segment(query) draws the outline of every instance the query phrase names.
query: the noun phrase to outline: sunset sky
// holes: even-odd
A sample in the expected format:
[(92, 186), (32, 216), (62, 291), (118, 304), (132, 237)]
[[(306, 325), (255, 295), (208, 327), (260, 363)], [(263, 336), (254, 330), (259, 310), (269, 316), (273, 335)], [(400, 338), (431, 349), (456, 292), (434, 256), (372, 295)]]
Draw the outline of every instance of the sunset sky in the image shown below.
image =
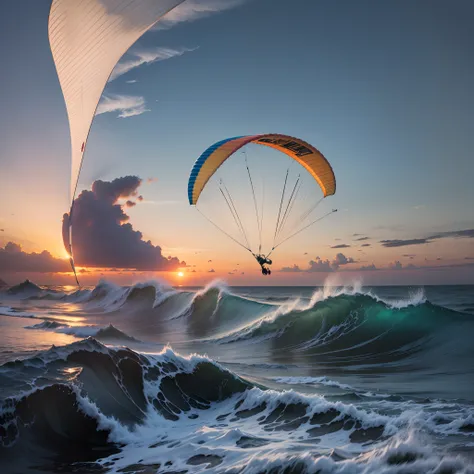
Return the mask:
[[(201, 285), (217, 277), (233, 285), (318, 285), (329, 279), (335, 283), (360, 280), (368, 284), (431, 284), (474, 283), (474, 161), (472, 155), (474, 147), (474, 37), (471, 32), (474, 4), (471, 0), (440, 1), (264, 0), (188, 0), (157, 28), (145, 34), (122, 59), (107, 86), (92, 127), (78, 188), (87, 199), (95, 181), (111, 182), (117, 178), (134, 177), (131, 195), (116, 200), (96, 194), (94, 199), (107, 201), (110, 208), (121, 205), (131, 227), (169, 256), (186, 263), (161, 272), (111, 259), (107, 269), (94, 269), (90, 264), (81, 272), (80, 281), (89, 285), (104, 277), (123, 284), (157, 277), (185, 285)], [(12, 284), (25, 278), (44, 284), (74, 284), (71, 273), (54, 259), (65, 257), (61, 235), (62, 215), (69, 210), (70, 146), (67, 116), (48, 41), (47, 24), (50, 5), (49, 0), (22, 0), (0, 3), (0, 144), (0, 246), (16, 243), (0, 251), (0, 277)], [(228, 137), (269, 132), (296, 136), (319, 148), (333, 166), (338, 192), (324, 201), (315, 217), (337, 207), (338, 211), (275, 251), (271, 277), (263, 277), (251, 256), (208, 223), (187, 201), (187, 181), (194, 162), (209, 145)], [(251, 148), (248, 156), (259, 178), (264, 174), (267, 199), (280, 193), (286, 168), (284, 156)], [(247, 190), (241, 153), (225, 172), (248, 220), (253, 217), (253, 203)], [(32, 259), (25, 254), (47, 250), (51, 255)], [(271, 234), (274, 226), (268, 222), (266, 232)], [(97, 245), (110, 246), (114, 238)], [(136, 205), (124, 205), (130, 197)]]

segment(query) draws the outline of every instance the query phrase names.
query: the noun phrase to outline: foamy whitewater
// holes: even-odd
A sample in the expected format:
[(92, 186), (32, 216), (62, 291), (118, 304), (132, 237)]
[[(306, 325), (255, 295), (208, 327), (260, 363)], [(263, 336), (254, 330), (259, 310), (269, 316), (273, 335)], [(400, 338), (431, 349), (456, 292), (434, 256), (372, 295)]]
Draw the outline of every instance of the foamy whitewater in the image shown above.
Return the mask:
[(203, 288), (176, 289), (153, 281), (124, 288), (104, 281), (94, 288), (69, 292), (59, 287), (41, 287), (29, 282), (0, 291), (0, 473), (72, 472), (77, 473), (350, 473), (474, 473), (474, 286), (412, 288), (402, 287), (368, 288), (227, 287), (220, 281)]

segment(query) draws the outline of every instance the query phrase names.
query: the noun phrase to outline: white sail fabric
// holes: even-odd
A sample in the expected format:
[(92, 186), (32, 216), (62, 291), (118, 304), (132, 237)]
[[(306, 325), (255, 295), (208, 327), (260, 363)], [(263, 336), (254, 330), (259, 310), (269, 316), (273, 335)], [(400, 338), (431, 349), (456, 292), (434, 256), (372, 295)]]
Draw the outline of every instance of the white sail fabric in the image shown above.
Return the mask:
[(168, 12), (185, 0), (53, 0), (50, 13), (48, 26), (50, 46), (66, 105), (70, 129), (72, 153), (71, 186), (71, 201), (73, 200), (89, 132), (101, 94), (115, 66), (122, 56), (139, 38)]

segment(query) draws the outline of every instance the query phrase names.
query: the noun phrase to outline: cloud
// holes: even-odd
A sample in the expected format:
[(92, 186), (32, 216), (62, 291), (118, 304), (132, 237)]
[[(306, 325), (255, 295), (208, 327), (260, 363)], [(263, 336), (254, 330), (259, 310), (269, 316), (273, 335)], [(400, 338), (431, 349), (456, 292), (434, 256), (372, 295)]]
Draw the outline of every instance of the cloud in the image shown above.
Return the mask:
[(332, 263), (333, 268), (334, 267), (354, 263), (354, 260), (351, 258), (346, 257), (344, 254), (340, 253), (338, 253)]
[(309, 261), (308, 268), (304, 269), (295, 264), (289, 267), (284, 267), (279, 271), (284, 272), (304, 272), (308, 273), (323, 272), (332, 272), (338, 270), (339, 267), (349, 264), (354, 263), (354, 259), (346, 256), (339, 252), (331, 262), (329, 259), (324, 260), (317, 256), (314, 260)]
[(125, 204), (127, 208), (128, 206), (129, 208), (132, 207), (136, 206), (136, 202), (129, 200), (127, 200)]
[(332, 249), (349, 248), (351, 247), (350, 245), (346, 244), (337, 244), (339, 245), (331, 246)]
[(429, 236), (429, 240), (432, 240), (444, 238), (474, 238), (474, 229), (467, 229), (465, 230), (460, 230), (444, 232), (436, 234), (430, 237)]
[(416, 267), (418, 266), (412, 264), (404, 265), (399, 261), (394, 261), (396, 262), (393, 262), (388, 265), (389, 269), (394, 270), (409, 270), (423, 268), (429, 268), (427, 267)]
[(317, 259), (309, 261), (309, 267), (306, 271), (311, 273), (312, 272), (332, 272), (333, 270), (331, 263), (329, 260), (323, 260), (318, 257), (315, 258)]
[(138, 96), (116, 95), (112, 94), (103, 97), (97, 108), (96, 115), (99, 115), (105, 113), (120, 112), (117, 116), (117, 118), (125, 118), (140, 115), (151, 110), (146, 108), (146, 103), (144, 97)]
[(435, 240), (447, 238), (474, 238), (474, 229), (468, 229), (464, 230), (460, 230), (444, 232), (438, 233), (425, 238), (419, 238), (403, 240), (399, 239), (391, 240), (383, 240), (379, 242), (385, 247), (397, 247), (415, 245), (428, 244)]
[(1, 230), (0, 228), (0, 232), (4, 232), (4, 231), (3, 227)]
[(124, 207), (116, 202), (121, 198), (129, 198), (138, 194), (138, 189), (143, 181), (136, 176), (127, 176), (108, 182), (98, 180), (93, 183), (91, 191), (85, 190), (76, 199), (74, 205), (72, 238), (75, 259), (77, 264), (92, 267), (109, 267), (153, 271), (174, 270), (179, 267), (186, 266), (185, 262), (181, 262), (175, 257), (166, 257), (162, 255), (161, 247), (153, 245), (150, 241), (145, 241), (141, 232), (134, 230), (132, 225), (128, 223), (129, 217), (124, 211)]
[(133, 69), (145, 64), (150, 64), (180, 56), (187, 52), (192, 52), (198, 48), (179, 48), (175, 49), (173, 48), (159, 47), (146, 50), (136, 50), (128, 54), (128, 56), (132, 56), (133, 58), (119, 62), (115, 67), (110, 77), (109, 82), (110, 82)]
[(188, 0), (172, 10), (161, 19), (153, 29), (158, 30), (167, 29), (171, 28), (177, 24), (185, 22), (190, 22), (198, 20), (220, 12), (234, 8), (244, 3), (244, 0)]
[(463, 259), (468, 260), (474, 260), (474, 257), (466, 257)]
[(125, 81), (126, 83), (131, 84), (137, 83), (138, 81), (134, 79), (135, 80), (129, 80)]
[(366, 244), (361, 244), (361, 247), (369, 247), (372, 245), (368, 243), (364, 243)]
[(293, 266), (289, 267), (284, 267), (279, 271), (284, 272), (303, 272), (303, 271), (298, 265), (294, 264)]
[(383, 240), (379, 242), (385, 247), (398, 247), (414, 245), (419, 245), (429, 243), (431, 242), (427, 239), (413, 239), (403, 240), (398, 239), (394, 240)]
[(210, 273), (215, 273), (215, 270), (213, 269), (211, 269), (207, 272)]
[(355, 241), (363, 241), (370, 240), (370, 237), (366, 236), (364, 237), (363, 237), (355, 239)]
[(24, 272), (37, 272), (41, 273), (64, 272), (70, 271), (69, 261), (55, 258), (46, 250), (40, 253), (28, 253), (24, 252), (19, 244), (12, 242), (8, 242), (4, 248), (0, 248), (0, 267), (2, 271), (7, 273)]
[(362, 271), (374, 271), (379, 269), (373, 264), (369, 265), (360, 267), (355, 270)]

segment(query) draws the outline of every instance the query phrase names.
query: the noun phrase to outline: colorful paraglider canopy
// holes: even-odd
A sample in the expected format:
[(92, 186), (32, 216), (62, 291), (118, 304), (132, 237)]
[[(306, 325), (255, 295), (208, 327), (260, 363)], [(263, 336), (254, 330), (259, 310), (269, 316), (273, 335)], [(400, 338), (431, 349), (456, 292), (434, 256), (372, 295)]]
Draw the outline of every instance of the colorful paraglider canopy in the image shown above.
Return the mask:
[(328, 161), (316, 148), (300, 139), (286, 135), (276, 134), (262, 134), (260, 135), (241, 136), (226, 139), (218, 142), (207, 149), (194, 164), (188, 183), (188, 197), (190, 205), (196, 205), (205, 185), (221, 165), (238, 150), (249, 143), (253, 143), (270, 147), (284, 153), (302, 165), (318, 183), (325, 197), (334, 194), (336, 190), (336, 183), (334, 173)]

